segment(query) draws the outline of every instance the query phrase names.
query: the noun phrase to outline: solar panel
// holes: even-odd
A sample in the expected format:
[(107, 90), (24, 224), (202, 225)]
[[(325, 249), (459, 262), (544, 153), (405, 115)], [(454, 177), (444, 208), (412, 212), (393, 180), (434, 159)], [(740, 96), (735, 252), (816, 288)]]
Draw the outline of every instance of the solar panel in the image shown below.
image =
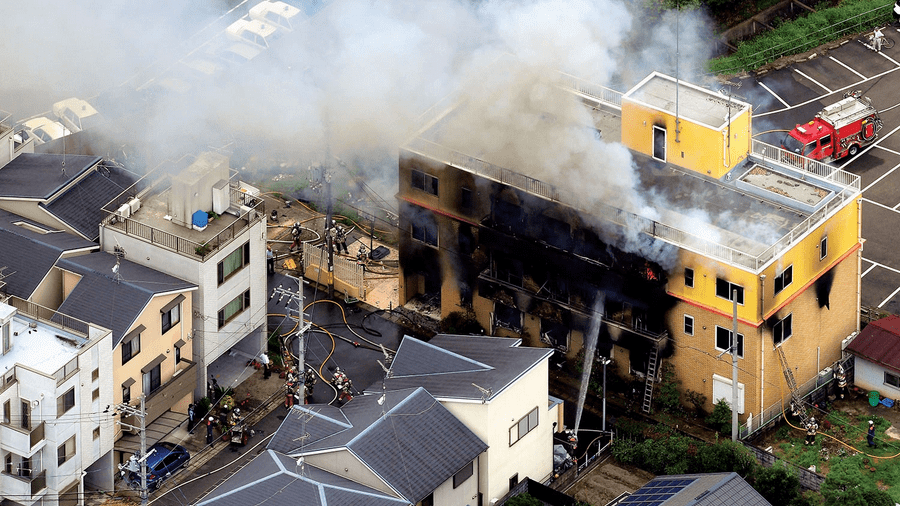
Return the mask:
[(681, 478), (677, 479), (667, 478), (657, 478), (649, 482), (643, 487), (620, 502), (620, 506), (659, 506), (678, 493), (696, 480), (696, 478)]

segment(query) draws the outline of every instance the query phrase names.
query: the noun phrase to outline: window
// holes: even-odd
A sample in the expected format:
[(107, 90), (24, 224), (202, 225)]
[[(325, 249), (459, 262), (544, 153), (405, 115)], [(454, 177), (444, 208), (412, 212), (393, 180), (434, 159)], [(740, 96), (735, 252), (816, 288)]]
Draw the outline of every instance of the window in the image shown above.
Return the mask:
[(472, 190), (466, 187), (461, 187), (461, 198), (460, 202), (461, 208), (464, 212), (471, 212), (473, 207), (473, 194)]
[(3, 405), (3, 423), (7, 425), (11, 423), (11, 404), (10, 400), (6, 400)]
[(100, 389), (98, 388), (96, 389), (94, 389), (92, 393), (92, 401), (97, 401), (95, 400), (99, 399), (100, 393)]
[(653, 126), (653, 158), (666, 162), (666, 132), (665, 128), (657, 126)]
[(742, 306), (744, 302), (744, 289), (740, 286), (719, 278), (716, 279), (716, 294), (717, 296), (733, 302), (732, 295), (733, 291), (737, 290), (737, 303)]
[(433, 246), (438, 246), (438, 236), (437, 225), (432, 217), (428, 217), (420, 216), (418, 220), (411, 222), (411, 235), (413, 239), (420, 241)]
[(694, 287), (694, 270), (691, 268), (685, 268), (684, 273), (684, 281), (685, 287), (692, 288)]
[(248, 290), (238, 296), (218, 311), (218, 329), (222, 328), (235, 317), (250, 306), (250, 290)]
[(236, 249), (217, 264), (217, 280), (219, 285), (222, 284), (234, 274), (250, 263), (250, 244), (249, 241)]
[(693, 335), (694, 323), (694, 318), (689, 315), (684, 315), (684, 333), (691, 336)]
[[(730, 343), (732, 332), (730, 329), (716, 326), (716, 341), (715, 348), (721, 351), (727, 351), (730, 347)], [(743, 341), (744, 337), (742, 334), (738, 334), (737, 343), (737, 351), (738, 357), (743, 358)]]
[(820, 260), (826, 258), (827, 254), (827, 236), (821, 239), (820, 244)]
[(884, 384), (898, 388), (900, 388), (900, 376), (891, 373), (884, 370)]
[(792, 266), (793, 265), (789, 266), (776, 276), (774, 280), (774, 292), (776, 295), (792, 283)]
[(412, 169), (411, 180), (412, 187), (434, 195), (438, 195), (438, 179), (435, 177), (418, 170)]
[(143, 373), (143, 392), (145, 396), (149, 397), (151, 393), (158, 389), (161, 385), (160, 364), (156, 364), (154, 367)]
[(161, 332), (165, 333), (180, 322), (180, 302), (161, 314)]
[(101, 428), (97, 427), (93, 429), (92, 437), (93, 435), (93, 440), (98, 440), (100, 437), (100, 429)]
[(538, 408), (537, 406), (510, 428), (510, 446), (511, 446), (524, 437), (525, 435), (538, 426)]
[(819, 139), (819, 145), (823, 147), (827, 147), (831, 145), (831, 135), (829, 134)]
[(12, 453), (7, 453), (5, 460), (5, 472), (12, 475), (13, 469)]
[(60, 416), (75, 406), (75, 397), (74, 386), (66, 392), (57, 399), (57, 416)]
[(55, 378), (58, 384), (62, 382), (76, 372), (78, 367), (77, 356), (71, 360), (63, 367), (56, 371)]
[(8, 323), (2, 325), (2, 352), (4, 355), (9, 352), (11, 346), (10, 329), (11, 325)]
[(97, 381), (99, 378), (99, 367), (98, 369), (94, 369), (92, 372), (92, 381)]
[(66, 441), (57, 448), (58, 461), (57, 465), (60, 466), (75, 455), (75, 437), (74, 435)]
[(570, 329), (566, 325), (541, 318), (541, 342), (548, 345), (559, 349), (564, 352), (568, 350), (568, 346), (570, 334)]
[(122, 389), (122, 402), (126, 404), (130, 402), (131, 398), (131, 385), (134, 382), (130, 383), (123, 384)]
[(510, 477), (508, 482), (509, 486), (509, 490), (512, 490), (519, 482), (518, 473), (517, 473)]
[(174, 359), (175, 357), (175, 363), (176, 365), (180, 363), (181, 359), (181, 346), (174, 346), (175, 352)]
[(124, 339), (121, 346), (122, 358), (122, 364), (125, 364), (140, 352), (140, 340), (141, 334), (139, 330), (137, 333), (132, 332)]
[(792, 314), (790, 314), (773, 325), (773, 334), (774, 344), (778, 345), (792, 336)]
[(453, 489), (457, 488), (473, 475), (474, 467), (474, 461), (467, 464), (467, 465), (453, 476)]
[[(31, 413), (30, 400), (22, 399), (20, 403), (21, 414), (20, 427), (26, 429), (31, 429), (30, 418), (30, 411)], [(74, 405), (74, 398), (73, 403)]]

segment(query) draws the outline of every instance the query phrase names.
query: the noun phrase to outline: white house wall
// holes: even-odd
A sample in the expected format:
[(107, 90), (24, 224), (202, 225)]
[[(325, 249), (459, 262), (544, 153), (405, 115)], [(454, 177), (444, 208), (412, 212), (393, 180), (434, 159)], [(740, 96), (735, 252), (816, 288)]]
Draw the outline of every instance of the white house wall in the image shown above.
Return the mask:
[[(885, 368), (859, 357), (855, 357), (854, 368), (854, 385), (867, 391), (878, 391), (881, 396), (896, 399), (900, 398), (900, 389), (884, 383), (884, 374)], [(893, 374), (900, 376), (896, 371), (888, 370)]]
[(473, 474), (457, 488), (453, 489), (453, 477), (447, 480), (436, 488), (433, 494), (434, 506), (477, 506), (478, 484), (479, 473), (478, 464), (479, 460), (476, 458), (473, 464)]

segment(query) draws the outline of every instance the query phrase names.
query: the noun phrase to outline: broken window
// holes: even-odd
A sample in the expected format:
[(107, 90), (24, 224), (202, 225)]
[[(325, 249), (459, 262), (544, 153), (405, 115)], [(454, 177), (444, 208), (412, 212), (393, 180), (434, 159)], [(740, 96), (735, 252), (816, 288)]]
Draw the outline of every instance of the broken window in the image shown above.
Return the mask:
[(664, 127), (654, 126), (653, 129), (653, 158), (657, 159), (664, 162), (666, 161), (666, 131)]
[(774, 294), (776, 295), (792, 283), (792, 266), (793, 265), (789, 266), (776, 276), (774, 280)]
[(545, 319), (541, 319), (541, 340), (543, 343), (558, 349), (564, 352), (568, 350), (568, 344), (570, 333), (570, 329), (566, 326), (560, 323)]
[(684, 281), (685, 287), (692, 288), (694, 285), (694, 270), (691, 268), (684, 268)]
[(516, 332), (520, 332), (522, 328), (522, 312), (516, 308), (495, 302), (494, 306), (494, 325), (498, 327), (506, 328)]
[(438, 246), (438, 239), (437, 226), (433, 218), (434, 217), (426, 217), (420, 215), (419, 223), (415, 222), (411, 222), (411, 235), (413, 239), (420, 241), (433, 246)]
[(774, 344), (778, 345), (792, 336), (792, 314), (789, 314), (783, 319), (775, 323), (773, 327), (773, 334)]
[(740, 286), (729, 282), (720, 278), (717, 278), (716, 283), (716, 296), (732, 301), (735, 300), (731, 297), (736, 290), (736, 300), (739, 305), (743, 305), (744, 301), (744, 289)]
[(473, 206), (473, 191), (466, 187), (462, 187), (461, 192), (460, 207), (462, 212), (467, 213), (471, 213)]
[(411, 172), (411, 183), (412, 187), (433, 195), (438, 195), (438, 179), (435, 177), (418, 170), (412, 169)]
[[(716, 326), (716, 341), (715, 345), (716, 349), (728, 353), (731, 346), (731, 337), (733, 333), (730, 329)], [(744, 336), (741, 334), (737, 334), (737, 353), (738, 357), (743, 358), (743, 352)]]

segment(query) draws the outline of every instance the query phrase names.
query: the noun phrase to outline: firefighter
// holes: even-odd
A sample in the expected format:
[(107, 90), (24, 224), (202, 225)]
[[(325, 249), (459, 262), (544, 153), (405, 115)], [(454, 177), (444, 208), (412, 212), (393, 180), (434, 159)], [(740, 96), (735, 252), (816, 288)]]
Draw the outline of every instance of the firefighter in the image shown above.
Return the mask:
[(357, 265), (365, 265), (368, 258), (368, 254), (367, 249), (364, 244), (360, 243), (360, 246), (358, 250), (357, 257)]
[(847, 390), (847, 382), (846, 373), (842, 364), (838, 364), (836, 373), (838, 390), (838, 394), (841, 399), (845, 397)]
[(289, 248), (289, 252), (293, 252), (294, 248), (301, 249), (300, 241), (301, 233), (301, 227), (299, 222), (295, 222), (291, 228), (292, 243)]
[(317, 380), (315, 371), (311, 368), (308, 368), (304, 376), (305, 396), (304, 403), (309, 403), (313, 392), (314, 385), (316, 384)]
[(241, 418), (241, 413), (240, 408), (235, 408), (231, 413), (229, 419), (229, 424), (230, 426), (234, 426), (238, 424), (240, 422)]
[(806, 428), (807, 432), (807, 436), (805, 441), (805, 445), (815, 445), (815, 439), (818, 426), (814, 417), (807, 422)]
[(333, 221), (333, 225), (329, 232), (332, 238), (332, 242), (335, 252), (340, 254), (342, 250), (345, 254), (349, 254), (349, 252), (346, 241), (347, 241), (348, 231), (344, 227), (339, 224), (335, 225)]
[(867, 439), (867, 443), (869, 447), (877, 447), (874, 441), (875, 433), (875, 428), (874, 421), (870, 420), (868, 423)]
[(213, 429), (214, 419), (211, 415), (207, 420), (207, 430), (206, 443), (210, 445), (213, 441)]
[(351, 390), (352, 386), (352, 382), (340, 368), (336, 368), (332, 380), (332, 384), (339, 393), (339, 400), (352, 400), (352, 395)]
[(286, 380), (285, 387), (286, 390), (285, 405), (286, 408), (291, 408), (294, 403), (294, 391), (297, 380), (295, 372), (292, 367), (288, 372), (286, 376)]

